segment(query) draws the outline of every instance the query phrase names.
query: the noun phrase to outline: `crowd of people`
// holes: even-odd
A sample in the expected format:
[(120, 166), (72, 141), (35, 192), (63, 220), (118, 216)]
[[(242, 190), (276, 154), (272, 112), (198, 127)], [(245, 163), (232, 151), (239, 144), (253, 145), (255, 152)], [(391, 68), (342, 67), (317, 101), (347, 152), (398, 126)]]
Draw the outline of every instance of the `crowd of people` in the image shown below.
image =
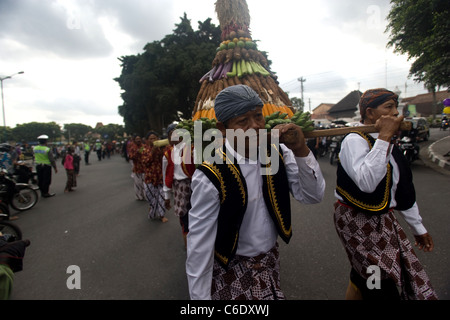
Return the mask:
[[(172, 208), (171, 199), (173, 198), (174, 213), (179, 219), (185, 246), (186, 246), (186, 238), (188, 231), (188, 217), (187, 213), (189, 208), (191, 192), (190, 183), (195, 167), (193, 156), (193, 147), (181, 142), (173, 135), (175, 131), (176, 125), (171, 123), (166, 130), (167, 139), (167, 143), (162, 146), (153, 144), (161, 137), (154, 131), (149, 131), (145, 136), (135, 135), (124, 147), (124, 156), (131, 164), (132, 177), (134, 182), (134, 190), (136, 201), (148, 201), (148, 218), (152, 220), (159, 220), (164, 223), (168, 221), (166, 212)], [(189, 162), (184, 156), (190, 154)], [(183, 161), (174, 161), (177, 158)], [(173, 157), (175, 153), (177, 157)]]
[[(183, 142), (179, 142), (177, 137), (174, 135), (176, 126), (175, 124), (170, 124), (167, 128), (165, 137), (167, 137), (168, 144), (161, 147), (153, 145), (160, 137), (155, 131), (149, 131), (145, 136), (135, 135), (127, 143), (124, 147), (124, 158), (131, 163), (132, 176), (134, 183), (134, 190), (136, 201), (148, 201), (148, 218), (154, 220), (158, 219), (163, 222), (168, 222), (166, 212), (172, 208), (171, 200), (173, 197), (173, 202), (174, 214), (179, 218), (184, 244), (186, 248), (186, 238), (189, 230), (188, 223), (188, 211), (190, 206), (191, 186), (191, 179), (195, 170), (193, 145), (188, 146)], [(189, 155), (189, 160), (185, 159), (185, 155)], [(173, 160), (178, 157), (181, 161)]]
[[(315, 155), (308, 146), (301, 130), (293, 124), (279, 125), (281, 148), (271, 150), (279, 154), (281, 166), (275, 174), (261, 175), (262, 164), (249, 159), (247, 144), (244, 154), (240, 154), (226, 135), (227, 129), (237, 130), (264, 129), (263, 103), (250, 87), (240, 85), (226, 88), (215, 99), (215, 110), (218, 128), (224, 135), (224, 144), (215, 151), (223, 159), (223, 163), (205, 161), (196, 167), (192, 159), (183, 158), (193, 146), (187, 146), (172, 137), (174, 126), (169, 126), (167, 133), (171, 144), (163, 148), (153, 145), (159, 135), (150, 131), (145, 137), (135, 136), (128, 147), (133, 173), (136, 199), (149, 201), (149, 218), (166, 221), (165, 212), (171, 207), (170, 198), (174, 200), (174, 212), (179, 217), (187, 251), (186, 268), (190, 297), (196, 299), (285, 299), (280, 283), (278, 239), (289, 242), (292, 230), (291, 222), (290, 195), (302, 204), (321, 203), (324, 194), (325, 182)], [(334, 215), (336, 231), (345, 249), (351, 265), (349, 285), (346, 294), (346, 299), (438, 299), (425, 271), (394, 214), (395, 209), (403, 217), (415, 235), (415, 244), (419, 249), (429, 253), (434, 247), (432, 238), (423, 225), (416, 200), (411, 171), (391, 139), (397, 133), (403, 117), (398, 114), (398, 95), (386, 89), (368, 90), (360, 99), (361, 125), (374, 124), (379, 132), (374, 134), (350, 133), (344, 137), (338, 163), (335, 211)], [(367, 280), (373, 265), (380, 269), (380, 289), (368, 288)], [(228, 160), (230, 153), (237, 162)]]
[[(268, 163), (250, 158), (254, 147), (246, 139), (245, 148), (236, 148), (236, 136), (228, 136), (229, 130), (264, 130), (265, 122), (262, 112), (263, 103), (256, 92), (246, 85), (235, 85), (222, 90), (215, 99), (216, 128), (223, 133), (223, 143), (211, 157), (196, 167), (193, 160), (193, 148), (177, 138), (174, 124), (167, 128), (168, 145), (162, 147), (157, 142), (160, 138), (156, 132), (150, 131), (144, 136), (136, 136), (124, 146), (127, 160), (131, 161), (135, 195), (137, 201), (148, 201), (148, 218), (167, 222), (166, 212), (170, 209), (172, 198), (175, 213), (179, 218), (186, 249), (186, 272), (191, 299), (208, 300), (257, 299), (272, 300), (285, 299), (280, 283), (280, 260), (278, 240), (289, 243), (292, 234), (290, 197), (303, 204), (316, 204), (322, 201), (325, 190), (325, 182), (318, 161), (307, 145), (301, 128), (292, 123), (278, 125), (280, 145), (269, 144), (265, 150), (280, 162), (276, 170)], [(392, 141), (403, 119), (398, 112), (398, 96), (385, 88), (365, 91), (360, 101), (361, 125), (374, 124), (379, 133), (369, 134), (353, 132), (343, 138), (338, 164), (334, 211), (335, 229), (347, 254), (351, 267), (346, 299), (388, 300), (433, 300), (438, 298), (424, 269), (414, 252), (413, 247), (394, 214), (394, 210), (399, 212), (413, 232), (417, 248), (427, 253), (434, 249), (433, 239), (424, 226), (420, 215), (409, 165)], [(375, 288), (368, 286), (368, 278), (374, 266), (379, 269), (379, 285)], [(46, 159), (42, 163), (51, 169), (54, 160)], [(76, 170), (69, 165), (65, 170)], [(262, 146), (256, 146), (260, 154)]]

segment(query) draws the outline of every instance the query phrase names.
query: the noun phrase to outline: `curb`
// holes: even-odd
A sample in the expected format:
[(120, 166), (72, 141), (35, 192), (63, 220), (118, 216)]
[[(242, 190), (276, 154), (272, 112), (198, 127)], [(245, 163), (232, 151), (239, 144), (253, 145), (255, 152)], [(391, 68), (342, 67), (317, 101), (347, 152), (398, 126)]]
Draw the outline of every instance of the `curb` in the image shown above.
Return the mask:
[(450, 146), (450, 137), (445, 137), (435, 142), (428, 147), (428, 155), (432, 162), (437, 164), (440, 167), (445, 169), (450, 170), (450, 158), (448, 158), (448, 160), (442, 155), (435, 152), (434, 149), (435, 148), (437, 144), (445, 142), (446, 139), (449, 140), (448, 143)]

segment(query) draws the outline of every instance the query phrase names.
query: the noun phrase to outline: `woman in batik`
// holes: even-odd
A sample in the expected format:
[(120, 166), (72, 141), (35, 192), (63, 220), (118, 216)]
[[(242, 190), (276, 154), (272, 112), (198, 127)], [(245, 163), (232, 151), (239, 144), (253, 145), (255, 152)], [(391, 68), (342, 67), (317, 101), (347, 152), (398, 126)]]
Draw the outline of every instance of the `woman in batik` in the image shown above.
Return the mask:
[[(393, 136), (398, 132), (403, 116), (398, 116), (398, 95), (385, 89), (373, 89), (365, 92), (360, 100), (361, 123), (367, 125), (374, 123), (379, 133), (372, 134), (350, 133), (342, 141), (337, 173), (336, 196), (338, 200), (335, 205), (334, 221), (337, 232), (343, 244), (351, 264), (350, 282), (347, 290), (346, 299), (438, 299), (428, 277), (414, 252), (412, 246), (393, 213), (395, 209), (405, 219), (415, 236), (415, 243), (419, 250), (432, 251), (434, 246), (431, 236), (424, 227), (415, 198), (415, 193), (411, 171), (407, 162), (397, 147), (392, 142)], [(372, 277), (373, 272), (378, 272)]]
[(129, 147), (128, 151), (129, 155), (129, 158), (132, 162), (132, 175), (134, 182), (134, 187), (135, 195), (136, 199), (141, 201), (145, 200), (145, 185), (144, 181), (145, 175), (145, 169), (143, 163), (143, 156), (146, 152), (148, 146), (143, 143), (140, 136), (135, 136)]
[(155, 146), (152, 143), (159, 139), (157, 133), (152, 131), (147, 134), (147, 148), (144, 153), (142, 161), (145, 169), (145, 178), (144, 176), (146, 198), (149, 204), (148, 219), (159, 219), (163, 222), (167, 222), (168, 220), (165, 216), (165, 210), (166, 212), (163, 190), (162, 158), (164, 153), (163, 149)]

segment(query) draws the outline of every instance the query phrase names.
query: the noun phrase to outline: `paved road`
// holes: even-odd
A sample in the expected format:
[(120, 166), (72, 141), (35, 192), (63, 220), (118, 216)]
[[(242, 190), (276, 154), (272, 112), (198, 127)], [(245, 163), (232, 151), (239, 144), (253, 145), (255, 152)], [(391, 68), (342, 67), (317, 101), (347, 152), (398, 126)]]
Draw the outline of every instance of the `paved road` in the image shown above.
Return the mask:
[[(181, 300), (189, 298), (184, 270), (185, 253), (179, 224), (172, 211), (167, 213), (170, 222), (149, 221), (146, 214), (147, 203), (134, 200), (133, 185), (130, 175), (130, 165), (117, 155), (108, 160), (98, 162), (94, 158), (90, 166), (82, 165), (77, 191), (69, 194), (63, 194), (65, 175), (63, 171), (53, 176), (52, 190), (58, 194), (53, 198), (43, 199), (32, 210), (19, 214), (20, 218), (17, 223), (32, 243), (26, 254), (23, 271), (17, 274), (12, 299), (44, 299), (48, 300), (69, 299), (142, 299)], [(329, 164), (327, 159), (319, 159), (327, 184), (326, 198), (320, 205), (304, 206), (293, 202), (293, 221), (294, 235), (289, 245), (280, 243), (282, 262), (282, 287), (289, 300), (343, 299), (345, 293), (350, 267), (333, 225), (333, 194), (336, 167)], [(436, 249), (432, 254), (417, 253), (426, 268), (441, 299), (449, 299), (450, 279), (448, 271), (450, 252), (449, 232), (450, 178), (431, 169), (419, 161), (413, 164), (414, 179), (425, 224), (435, 241)], [(71, 275), (67, 273), (67, 268), (72, 265), (79, 266), (81, 275), (81, 289), (68, 290), (66, 282)]]

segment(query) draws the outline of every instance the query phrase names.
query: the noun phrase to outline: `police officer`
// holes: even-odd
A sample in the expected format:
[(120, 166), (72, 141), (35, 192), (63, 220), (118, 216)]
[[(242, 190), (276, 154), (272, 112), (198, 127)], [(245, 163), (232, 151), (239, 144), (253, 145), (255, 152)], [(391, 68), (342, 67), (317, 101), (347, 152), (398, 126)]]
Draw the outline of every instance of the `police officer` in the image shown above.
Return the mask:
[(54, 168), (55, 173), (57, 173), (57, 169), (56, 162), (50, 149), (47, 145), (48, 135), (42, 135), (38, 137), (39, 145), (34, 148), (34, 154), (38, 181), (38, 185), (40, 189), (42, 197), (51, 197), (55, 195), (54, 193), (49, 193), (49, 188), (51, 183), (52, 173), (51, 168)]

